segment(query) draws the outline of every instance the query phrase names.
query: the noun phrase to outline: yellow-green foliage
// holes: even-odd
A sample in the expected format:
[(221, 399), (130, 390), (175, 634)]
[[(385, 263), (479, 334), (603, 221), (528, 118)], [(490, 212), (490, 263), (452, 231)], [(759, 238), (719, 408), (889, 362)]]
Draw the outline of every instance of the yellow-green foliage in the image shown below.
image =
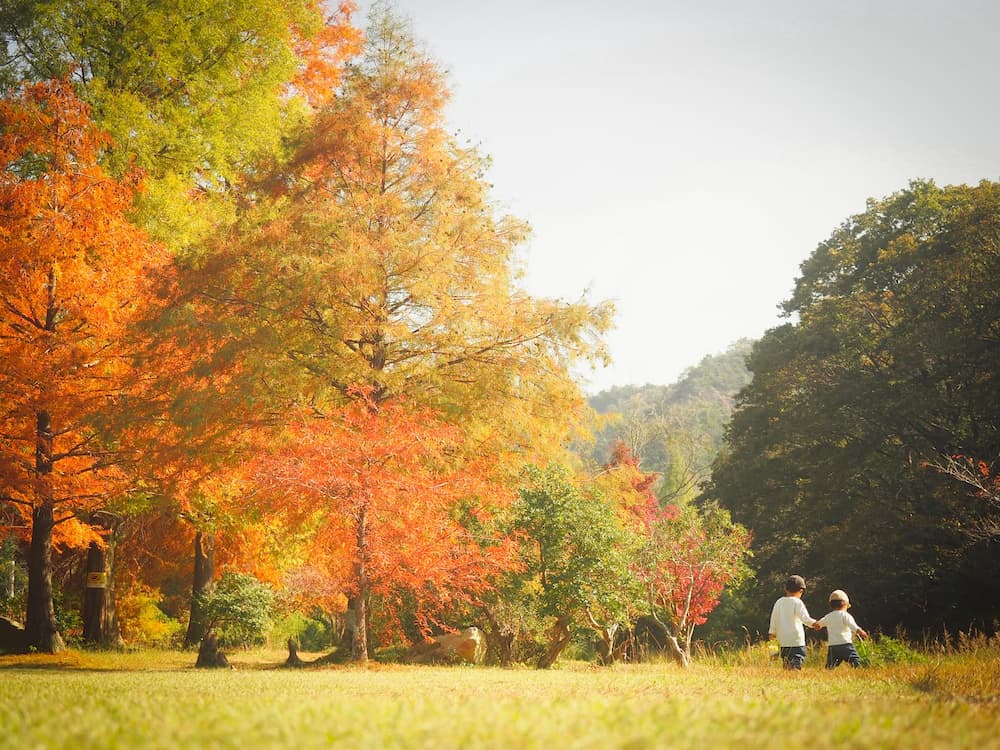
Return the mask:
[(901, 747), (948, 748), (993, 746), (1000, 723), (1000, 648), (994, 642), (972, 652), (934, 656), (935, 664), (826, 671), (815, 654), (801, 673), (784, 672), (758, 648), (745, 663), (726, 667), (709, 658), (685, 671), (668, 663), (599, 668), (572, 662), (550, 671), (386, 666), (280, 670), (281, 652), (234, 654), (235, 671), (194, 671), (194, 654), (71, 654), (60, 657), (0, 657), (0, 748), (326, 748), (333, 747), (374, 748), (747, 748), (773, 742), (816, 749), (835, 747)]
[(150, 590), (142, 588), (128, 593), (118, 602), (119, 618), (123, 625), (123, 635), (129, 643), (140, 646), (166, 648), (177, 644), (182, 636), (183, 627), (181, 623), (167, 616), (158, 606), (159, 596)]

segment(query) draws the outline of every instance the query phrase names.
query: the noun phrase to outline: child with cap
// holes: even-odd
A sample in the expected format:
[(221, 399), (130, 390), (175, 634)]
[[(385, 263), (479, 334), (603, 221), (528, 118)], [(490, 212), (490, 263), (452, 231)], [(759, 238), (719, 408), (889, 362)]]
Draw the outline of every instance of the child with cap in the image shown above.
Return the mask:
[(819, 619), (814, 627), (818, 629), (826, 627), (828, 631), (828, 646), (826, 668), (831, 670), (846, 661), (854, 668), (860, 667), (860, 658), (853, 642), (854, 633), (863, 640), (868, 638), (868, 633), (859, 627), (851, 614), (846, 611), (851, 605), (847, 594), (843, 591), (838, 589), (830, 594), (829, 601), (832, 611)]
[(769, 639), (777, 638), (784, 669), (801, 669), (806, 657), (804, 625), (814, 626), (817, 621), (810, 616), (801, 598), (806, 587), (804, 579), (798, 575), (791, 575), (785, 582), (785, 596), (776, 601), (772, 610), (769, 631)]

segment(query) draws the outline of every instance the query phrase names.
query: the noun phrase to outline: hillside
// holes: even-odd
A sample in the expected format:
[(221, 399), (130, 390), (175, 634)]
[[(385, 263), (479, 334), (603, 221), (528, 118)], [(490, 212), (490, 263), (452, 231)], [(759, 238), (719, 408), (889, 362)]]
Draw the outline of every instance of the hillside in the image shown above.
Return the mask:
[(657, 492), (664, 499), (683, 499), (691, 496), (701, 481), (707, 477), (710, 466), (721, 444), (723, 433), (733, 407), (734, 397), (752, 378), (744, 363), (753, 343), (748, 339), (740, 339), (722, 353), (706, 356), (695, 366), (686, 370), (678, 381), (670, 385), (620, 386), (603, 391), (590, 398), (590, 405), (600, 414), (620, 416), (598, 433), (589, 456), (600, 465), (608, 461), (611, 447), (617, 440), (622, 439), (639, 458), (641, 469), (661, 474)]

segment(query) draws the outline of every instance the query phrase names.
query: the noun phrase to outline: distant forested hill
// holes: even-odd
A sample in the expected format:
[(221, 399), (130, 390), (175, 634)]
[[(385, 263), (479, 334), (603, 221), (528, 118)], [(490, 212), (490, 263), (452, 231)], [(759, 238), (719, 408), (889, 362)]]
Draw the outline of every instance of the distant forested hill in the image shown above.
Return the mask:
[(619, 439), (623, 440), (639, 458), (641, 469), (662, 475), (657, 490), (662, 499), (684, 499), (693, 496), (699, 482), (708, 477), (711, 464), (722, 442), (723, 431), (732, 411), (735, 394), (751, 381), (745, 363), (753, 342), (742, 338), (725, 352), (704, 357), (700, 363), (686, 371), (678, 381), (671, 385), (624, 386), (602, 391), (590, 399), (591, 406), (601, 414), (617, 414), (621, 416), (598, 434), (590, 456), (601, 465), (609, 460), (611, 446)]

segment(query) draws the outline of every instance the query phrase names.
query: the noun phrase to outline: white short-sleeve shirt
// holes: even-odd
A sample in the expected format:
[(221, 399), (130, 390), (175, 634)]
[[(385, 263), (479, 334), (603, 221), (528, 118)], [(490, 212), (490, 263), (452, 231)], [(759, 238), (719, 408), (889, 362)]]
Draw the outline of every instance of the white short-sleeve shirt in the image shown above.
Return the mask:
[(852, 615), (846, 609), (831, 611), (819, 620), (820, 624), (828, 629), (828, 645), (840, 645), (852, 643), (854, 634), (859, 628)]

